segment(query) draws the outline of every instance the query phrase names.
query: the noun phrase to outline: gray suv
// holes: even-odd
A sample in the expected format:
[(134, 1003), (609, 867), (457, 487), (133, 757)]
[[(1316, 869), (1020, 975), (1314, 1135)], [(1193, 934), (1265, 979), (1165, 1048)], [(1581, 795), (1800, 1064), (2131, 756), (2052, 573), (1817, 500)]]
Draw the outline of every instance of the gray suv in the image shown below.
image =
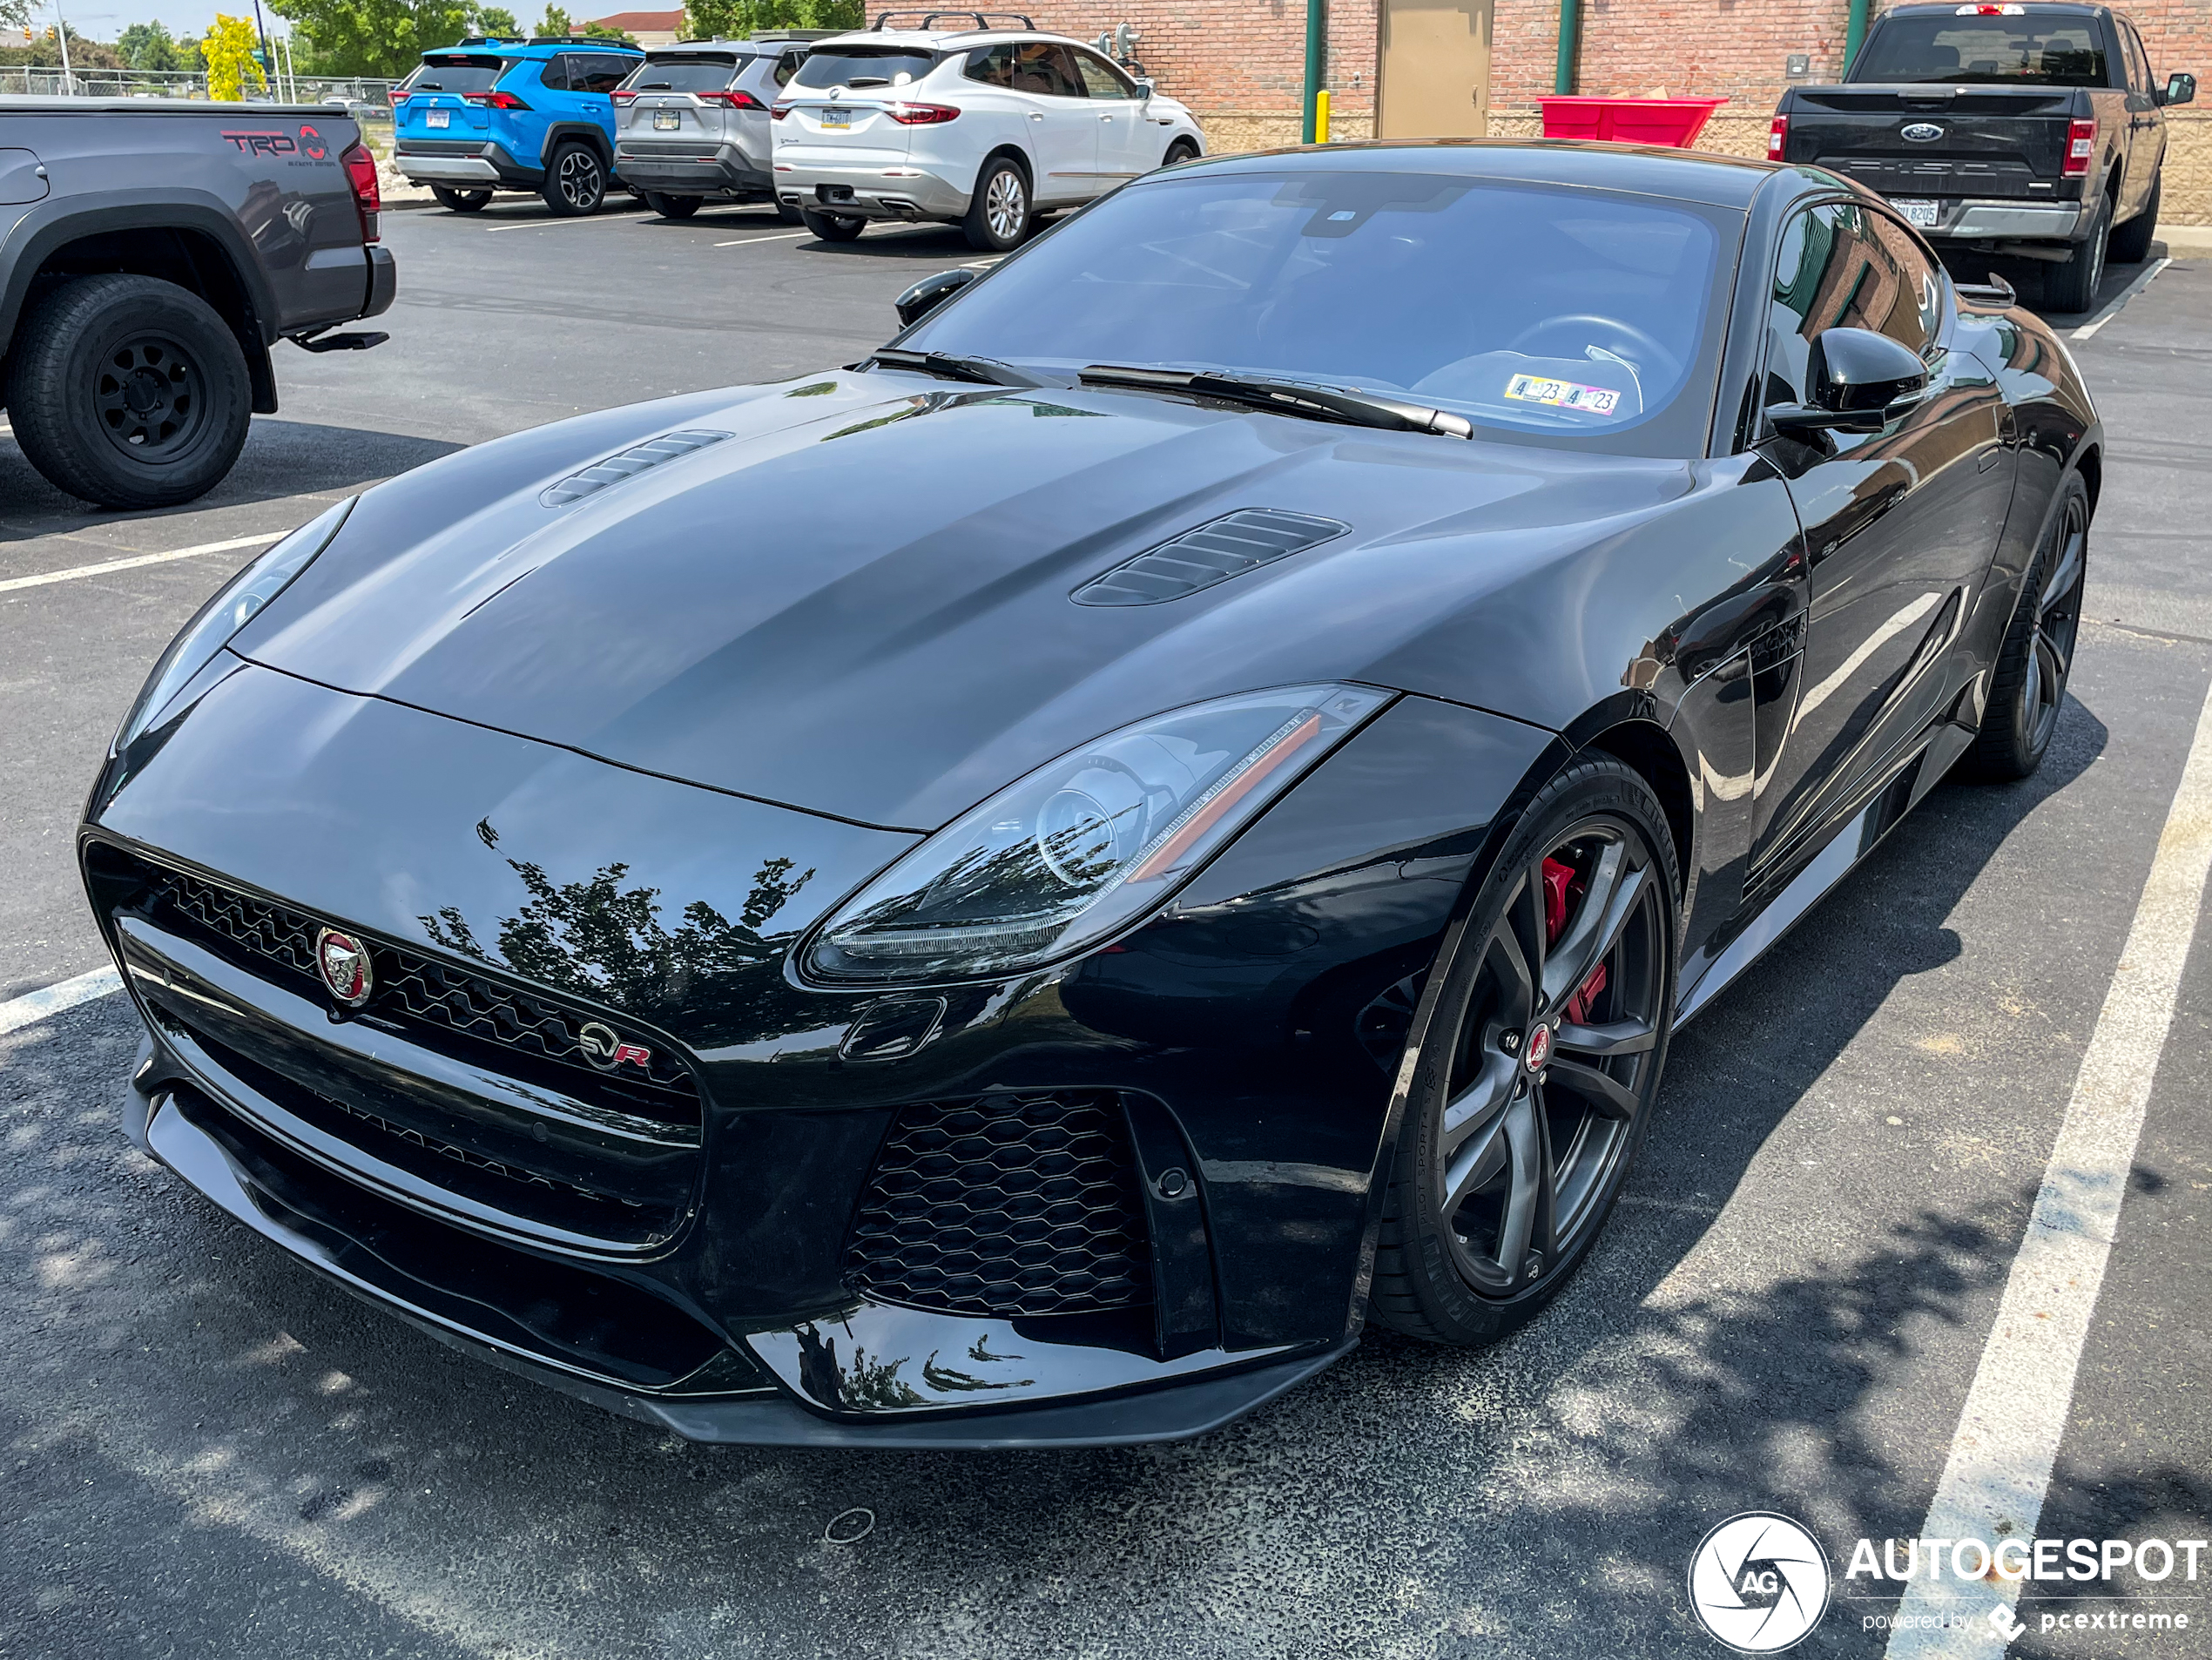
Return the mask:
[[(808, 42), (835, 31), (792, 30), (734, 41), (693, 41), (654, 50), (613, 93), (617, 129), (616, 172), (662, 217), (688, 219), (707, 199), (741, 203), (773, 203), (770, 109), (806, 56)], [(779, 207), (780, 217), (797, 223), (797, 211)]]

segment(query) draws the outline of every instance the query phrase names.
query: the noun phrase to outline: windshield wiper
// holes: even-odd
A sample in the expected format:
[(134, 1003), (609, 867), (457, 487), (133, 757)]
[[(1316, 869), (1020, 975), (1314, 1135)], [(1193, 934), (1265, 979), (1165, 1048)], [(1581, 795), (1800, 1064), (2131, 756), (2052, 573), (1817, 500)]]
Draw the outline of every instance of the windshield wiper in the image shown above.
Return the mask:
[(967, 382), (1027, 388), (1041, 387), (1043, 382), (1008, 364), (985, 357), (930, 352), (918, 352), (895, 348), (880, 348), (872, 354), (870, 361), (883, 367), (927, 374), (946, 379)]
[(1082, 370), (1077, 379), (1085, 385), (1177, 392), (1238, 402), (1285, 415), (1392, 430), (1419, 431), (1468, 439), (1474, 434), (1472, 422), (1439, 408), (1368, 393), (1264, 376), (1094, 364)]

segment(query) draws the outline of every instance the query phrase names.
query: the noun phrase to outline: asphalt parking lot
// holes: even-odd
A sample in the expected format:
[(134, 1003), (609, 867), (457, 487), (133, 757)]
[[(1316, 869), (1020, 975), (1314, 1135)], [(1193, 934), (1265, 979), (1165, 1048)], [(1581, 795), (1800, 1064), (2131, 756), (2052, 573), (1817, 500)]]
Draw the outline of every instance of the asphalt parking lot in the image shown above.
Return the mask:
[[(1504, 1346), (1467, 1355), (1376, 1334), (1329, 1373), (1223, 1433), (1174, 1447), (1042, 1454), (831, 1454), (694, 1447), (485, 1369), (348, 1299), (231, 1224), (125, 1144), (111, 1123), (136, 1018), (110, 996), (0, 1035), (0, 1655), (658, 1656), (1683, 1656), (1723, 1653), (1689, 1616), (1683, 1571), (1707, 1528), (1744, 1509), (1797, 1516), (1829, 1543), (1915, 1534), (1929, 1509), (2090, 1036), (2114, 978), (2212, 681), (2212, 260), (2181, 259), (2073, 348), (2101, 401), (2111, 442), (2071, 701), (2043, 773), (2022, 786), (1944, 786), (1782, 947), (1678, 1037), (1645, 1159), (1594, 1261), (1557, 1306)], [(349, 491), (465, 444), (605, 405), (848, 361), (893, 332), (890, 297), (921, 275), (976, 259), (955, 231), (906, 228), (830, 249), (759, 209), (711, 210), (680, 226), (625, 212), (570, 222), (509, 198), (480, 218), (390, 213), (401, 286), (388, 345), (366, 354), (278, 354), (283, 398), (225, 486), (185, 510), (135, 519), (91, 511), (53, 491), (0, 442), (0, 1002), (96, 968), (104, 959), (71, 867), (70, 835), (98, 754), (155, 655), (204, 597), (260, 545)], [(2040, 1529), (2044, 1535), (2203, 1537), (2212, 1506), (2212, 962), (2188, 959)], [(2210, 1578), (2161, 1589), (2198, 1630), (2139, 1636), (2028, 1634), (2012, 1653), (2072, 1657), (2212, 1655)], [(1803, 1653), (1879, 1656), (1898, 1588), (1838, 1580), (1837, 1603)], [(35, 585), (18, 579), (223, 543), (220, 550)]]

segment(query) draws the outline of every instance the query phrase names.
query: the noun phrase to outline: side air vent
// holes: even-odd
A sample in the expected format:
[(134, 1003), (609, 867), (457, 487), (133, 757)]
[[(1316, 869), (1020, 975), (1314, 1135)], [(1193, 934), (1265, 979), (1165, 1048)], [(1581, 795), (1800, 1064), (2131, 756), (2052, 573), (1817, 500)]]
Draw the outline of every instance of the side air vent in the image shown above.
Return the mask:
[(607, 458), (550, 486), (541, 494), (541, 503), (549, 507), (559, 507), (597, 491), (644, 470), (725, 440), (732, 435), (718, 431), (689, 430), (669, 433)]
[(1339, 521), (1271, 509), (1243, 509), (1202, 525), (1129, 560), (1080, 588), (1072, 597), (1076, 604), (1093, 606), (1130, 606), (1157, 604), (1185, 597), (1240, 574), (1341, 536), (1351, 528)]

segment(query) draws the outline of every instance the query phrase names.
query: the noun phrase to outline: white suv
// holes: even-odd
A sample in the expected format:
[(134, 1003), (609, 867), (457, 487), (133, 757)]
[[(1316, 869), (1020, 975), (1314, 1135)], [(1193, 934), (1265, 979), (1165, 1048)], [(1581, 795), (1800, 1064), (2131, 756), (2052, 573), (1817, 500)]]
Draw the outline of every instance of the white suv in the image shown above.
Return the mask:
[(817, 41), (773, 107), (773, 171), (779, 203), (800, 211), (808, 227), (826, 241), (852, 240), (870, 219), (961, 223), (974, 248), (1003, 252), (1024, 240), (1039, 212), (1082, 204), (1151, 169), (1203, 155), (1204, 137), (1189, 111), (1075, 40), (1035, 31), (984, 29), (982, 14), (942, 13), (925, 17), (974, 17), (976, 30), (957, 32), (878, 30)]

